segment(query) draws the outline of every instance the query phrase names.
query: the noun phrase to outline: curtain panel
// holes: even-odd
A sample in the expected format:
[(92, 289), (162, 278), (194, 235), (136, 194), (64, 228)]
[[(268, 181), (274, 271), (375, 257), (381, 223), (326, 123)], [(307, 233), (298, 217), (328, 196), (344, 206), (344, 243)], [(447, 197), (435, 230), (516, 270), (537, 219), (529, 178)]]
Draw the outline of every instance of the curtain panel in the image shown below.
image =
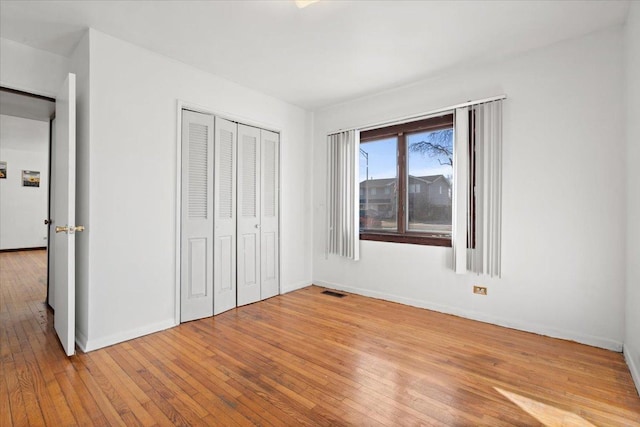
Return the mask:
[(502, 120), (503, 100), (499, 100), (456, 109), (455, 132), (456, 136), (455, 145), (454, 188), (453, 265), (456, 272), (462, 275), (468, 271), (491, 276), (501, 276), (502, 202)]
[(327, 228), (326, 253), (341, 256), (353, 260), (359, 260), (359, 130), (350, 130), (328, 135), (327, 140), (327, 206)]

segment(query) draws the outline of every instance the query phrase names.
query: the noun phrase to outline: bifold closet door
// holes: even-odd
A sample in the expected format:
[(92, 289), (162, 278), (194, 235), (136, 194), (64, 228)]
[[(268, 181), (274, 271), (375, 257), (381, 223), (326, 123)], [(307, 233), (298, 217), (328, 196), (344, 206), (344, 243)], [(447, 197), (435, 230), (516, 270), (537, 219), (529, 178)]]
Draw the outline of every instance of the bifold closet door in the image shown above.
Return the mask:
[(279, 134), (244, 125), (238, 125), (238, 295), (238, 305), (245, 305), (277, 295), (279, 291)]
[(261, 299), (269, 298), (279, 294), (279, 134), (261, 129), (261, 189), (260, 193), (261, 211), (260, 234), (261, 248), (260, 252), (261, 258), (260, 262), (261, 270)]
[(212, 198), (213, 168), (213, 131), (214, 121), (213, 116), (189, 111), (182, 111), (182, 165), (181, 233), (181, 322), (212, 316), (213, 312), (213, 267), (212, 263), (213, 243), (213, 202)]
[(214, 282), (213, 312), (217, 314), (236, 307), (236, 197), (237, 185), (236, 181), (237, 165), (237, 123), (215, 117), (215, 136), (214, 140), (215, 154), (214, 177), (214, 228), (213, 232), (214, 244), (213, 256)]
[(261, 300), (260, 277), (260, 263), (261, 259), (260, 252), (261, 247), (260, 240), (261, 235), (260, 230), (260, 165), (260, 129), (240, 124), (238, 124), (238, 221), (237, 225), (238, 235), (238, 258), (237, 262), (238, 274), (237, 306), (240, 306)]

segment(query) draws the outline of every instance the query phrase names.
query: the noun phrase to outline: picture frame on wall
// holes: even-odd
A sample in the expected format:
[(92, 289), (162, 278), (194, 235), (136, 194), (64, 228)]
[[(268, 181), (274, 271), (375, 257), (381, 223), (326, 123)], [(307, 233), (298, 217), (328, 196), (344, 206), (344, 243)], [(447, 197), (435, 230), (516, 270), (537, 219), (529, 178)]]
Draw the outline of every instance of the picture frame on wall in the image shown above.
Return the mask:
[(40, 172), (38, 171), (22, 170), (22, 185), (25, 187), (40, 187)]
[(0, 161), (0, 179), (6, 179), (7, 177), (7, 162), (5, 161)]

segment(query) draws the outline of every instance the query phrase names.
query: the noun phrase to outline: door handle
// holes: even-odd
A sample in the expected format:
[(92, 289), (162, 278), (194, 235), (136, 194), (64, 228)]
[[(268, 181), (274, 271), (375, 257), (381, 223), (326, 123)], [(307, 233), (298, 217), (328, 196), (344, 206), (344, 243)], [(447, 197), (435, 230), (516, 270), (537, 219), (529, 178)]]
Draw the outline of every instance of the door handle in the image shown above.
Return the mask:
[(85, 230), (85, 227), (81, 225), (77, 226), (56, 226), (55, 230), (56, 232), (57, 233), (64, 232), (68, 234), (72, 234), (75, 232), (81, 232)]

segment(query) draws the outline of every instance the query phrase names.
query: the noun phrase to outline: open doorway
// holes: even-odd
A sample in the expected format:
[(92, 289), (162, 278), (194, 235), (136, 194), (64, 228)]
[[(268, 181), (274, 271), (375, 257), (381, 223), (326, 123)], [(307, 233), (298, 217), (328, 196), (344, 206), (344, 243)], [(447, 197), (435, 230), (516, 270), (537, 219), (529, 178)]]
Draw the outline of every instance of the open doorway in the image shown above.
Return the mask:
[[(0, 251), (24, 252), (31, 251), (29, 255), (20, 258), (41, 265), (46, 264), (46, 273), (37, 280), (43, 284), (44, 300), (49, 307), (54, 308), (53, 294), (49, 287), (52, 263), (50, 259), (52, 253), (49, 249), (50, 235), (49, 224), (50, 203), (52, 199), (50, 178), (52, 137), (55, 124), (55, 99), (11, 89), (0, 87)], [(34, 266), (33, 271), (42, 271)]]
[[(43, 306), (51, 301), (54, 309), (52, 325), (67, 356), (75, 355), (75, 233), (84, 230), (84, 226), (75, 225), (76, 149), (76, 76), (69, 72), (54, 99), (4, 88), (0, 93), (6, 101), (0, 114), (7, 124), (23, 119), (44, 122), (43, 140), (45, 161), (36, 169), (30, 166), (18, 166), (18, 160), (1, 160), (3, 164), (2, 195), (8, 197), (11, 193), (3, 190), (13, 189), (23, 196), (30, 194), (24, 190), (40, 190), (41, 200), (38, 205), (43, 207), (30, 209), (23, 207), (0, 231), (4, 233), (14, 233), (26, 211), (35, 213), (31, 224), (41, 233), (36, 238), (36, 243), (7, 244), (6, 250), (23, 253), (34, 247), (43, 247), (41, 241), (46, 243), (49, 270), (45, 275), (45, 294), (40, 298)], [(17, 144), (16, 152), (24, 151), (25, 141), (17, 137), (21, 132), (16, 131), (3, 142), (2, 147), (10, 147), (11, 142), (23, 141), (23, 144)], [(1, 203), (8, 208), (20, 207), (19, 196)], [(16, 126), (26, 134), (32, 128), (27, 125)], [(19, 170), (19, 175), (9, 180), (13, 169)], [(12, 241), (6, 236), (0, 236), (1, 241)], [(11, 155), (6, 149), (0, 155)], [(3, 130), (9, 130), (11, 126), (3, 126)], [(21, 153), (26, 159), (31, 158)], [(48, 184), (43, 182), (46, 177)]]

